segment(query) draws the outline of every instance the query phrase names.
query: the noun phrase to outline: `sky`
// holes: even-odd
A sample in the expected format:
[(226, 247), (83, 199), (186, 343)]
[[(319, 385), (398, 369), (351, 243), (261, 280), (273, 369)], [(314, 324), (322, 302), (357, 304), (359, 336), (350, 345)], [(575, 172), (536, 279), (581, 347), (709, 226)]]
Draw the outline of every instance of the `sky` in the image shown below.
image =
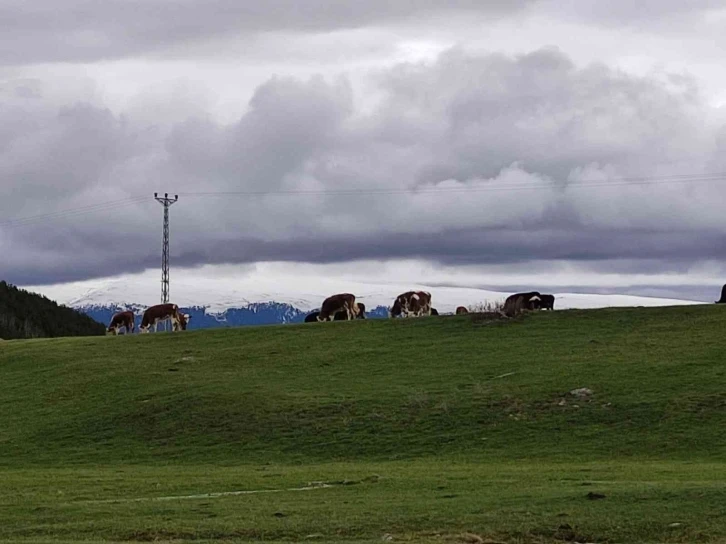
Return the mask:
[(172, 283), (174, 269), (220, 270), (242, 277), (260, 263), (276, 263), (294, 285), (296, 271), (312, 265), (323, 274), (365, 277), (388, 270), (404, 271), (410, 281), (504, 289), (545, 287), (715, 300), (726, 277), (726, 68), (726, 9), (720, 1), (625, 0), (402, 0), (398, 1), (296, 0), (105, 0), (2, 0), (0, 12), (0, 278), (19, 285), (44, 286), (137, 274), (160, 267), (162, 209), (153, 192), (180, 195), (170, 210)]

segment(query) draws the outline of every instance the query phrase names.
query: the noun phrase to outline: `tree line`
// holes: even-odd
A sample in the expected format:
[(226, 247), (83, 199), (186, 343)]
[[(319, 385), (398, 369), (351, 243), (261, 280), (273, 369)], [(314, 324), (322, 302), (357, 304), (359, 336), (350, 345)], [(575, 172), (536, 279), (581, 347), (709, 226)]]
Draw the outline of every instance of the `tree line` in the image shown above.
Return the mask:
[(32, 338), (72, 336), (92, 336), (105, 334), (105, 326), (86, 315), (71, 308), (58, 304), (44, 296), (20, 289), (4, 281), (0, 281), (0, 338), (5, 340)]

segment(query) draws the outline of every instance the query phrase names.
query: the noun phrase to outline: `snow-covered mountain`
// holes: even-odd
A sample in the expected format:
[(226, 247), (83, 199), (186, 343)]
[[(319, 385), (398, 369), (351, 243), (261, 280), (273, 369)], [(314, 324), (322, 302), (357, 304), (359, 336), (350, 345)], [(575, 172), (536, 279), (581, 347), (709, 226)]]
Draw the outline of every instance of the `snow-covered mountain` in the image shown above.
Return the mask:
[[(357, 299), (365, 304), (370, 317), (383, 317), (397, 295), (412, 288), (432, 292), (433, 306), (441, 313), (453, 312), (457, 306), (469, 306), (502, 301), (511, 293), (464, 287), (441, 287), (417, 284), (387, 283), (369, 283), (333, 277), (279, 276), (260, 274), (247, 274), (240, 277), (196, 275), (194, 270), (182, 270), (175, 272), (171, 282), (170, 300), (192, 315), (192, 328), (299, 322), (309, 312), (318, 308), (324, 299), (331, 294), (345, 292), (355, 293)], [(140, 314), (148, 306), (160, 302), (160, 286), (158, 273), (146, 272), (124, 277), (40, 287), (26, 286), (27, 290), (41, 293), (61, 303), (83, 311), (101, 322), (107, 323), (114, 312), (120, 309), (132, 309)], [(609, 307), (616, 306), (655, 306), (701, 304), (696, 301), (623, 295), (556, 292), (556, 309)]]

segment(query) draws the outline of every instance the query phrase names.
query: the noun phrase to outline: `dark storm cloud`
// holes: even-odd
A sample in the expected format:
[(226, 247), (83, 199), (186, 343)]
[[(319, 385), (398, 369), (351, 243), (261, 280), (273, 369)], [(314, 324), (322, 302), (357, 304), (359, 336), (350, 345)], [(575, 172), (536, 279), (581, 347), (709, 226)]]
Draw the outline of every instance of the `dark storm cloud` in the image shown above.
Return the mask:
[(268, 31), (321, 32), (362, 27), (436, 15), (442, 12), (480, 14), (490, 16), (515, 12), (534, 0), (370, 0), (363, 2), (356, 0), (210, 0), (203, 2), (195, 0), (106, 0), (102, 2), (82, 0), (6, 0), (0, 6), (0, 64), (20, 64), (64, 61), (83, 62), (118, 58), (180, 46), (188, 53), (196, 44), (209, 40), (229, 39)]
[[(621, 268), (624, 273), (651, 271), (657, 266), (662, 270), (662, 260), (671, 261), (670, 271), (703, 258), (717, 258), (726, 251), (726, 235), (718, 232), (624, 232), (602, 230), (594, 232), (539, 230), (541, 231), (492, 229), (481, 228), (426, 234), (396, 234), (383, 237), (370, 235), (353, 238), (330, 238), (323, 244), (320, 239), (295, 237), (285, 240), (269, 242), (243, 237), (227, 242), (211, 242), (205, 251), (178, 252), (176, 262), (180, 265), (192, 266), (209, 257), (226, 251), (239, 258), (230, 262), (244, 263), (257, 261), (276, 260), (295, 262), (332, 263), (349, 260), (413, 258), (431, 259), (442, 264), (466, 265), (479, 264), (519, 264), (534, 261), (563, 260), (587, 263), (596, 261), (599, 272), (612, 272), (614, 268)], [(618, 267), (616, 262), (627, 262), (627, 267)], [(613, 266), (601, 266), (603, 261), (607, 261)]]
[[(166, 130), (162, 125), (134, 123), (88, 103), (58, 110), (41, 106), (32, 97), (0, 97), (14, 107), (0, 108), (0, 184), (7, 195), (0, 204), (3, 217), (20, 217), (142, 195), (146, 201), (11, 227), (0, 222), (0, 276), (24, 285), (103, 276), (158, 266), (162, 209), (150, 196), (155, 190), (181, 194), (172, 209), (172, 258), (175, 266), (280, 260), (327, 263), (353, 260), (421, 257), (445, 264), (504, 263), (534, 271), (538, 262), (562, 259), (581, 265), (623, 262), (623, 273), (647, 266), (660, 271), (679, 269), (687, 263), (720, 258), (726, 248), (722, 182), (614, 186), (576, 186), (620, 177), (645, 176), (658, 182), (659, 176), (699, 173), (708, 166), (691, 160), (695, 156), (724, 156), (723, 131), (692, 85), (676, 86), (652, 79), (629, 76), (597, 64), (580, 69), (556, 49), (544, 49), (524, 56), (474, 55), (451, 49), (431, 65), (399, 65), (381, 72), (375, 82), (382, 98), (368, 114), (359, 110), (354, 92), (345, 80), (273, 78), (257, 89), (244, 116), (227, 126), (197, 115)], [(218, 198), (191, 194), (210, 191), (268, 193)]]

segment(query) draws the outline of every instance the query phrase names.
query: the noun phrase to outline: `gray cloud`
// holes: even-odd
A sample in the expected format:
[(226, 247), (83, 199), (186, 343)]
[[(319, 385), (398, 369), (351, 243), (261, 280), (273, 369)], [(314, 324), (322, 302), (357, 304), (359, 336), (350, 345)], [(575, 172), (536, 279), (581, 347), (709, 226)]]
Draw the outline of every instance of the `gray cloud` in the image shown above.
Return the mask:
[[(588, 0), (564, 2), (556, 0), (370, 0), (364, 3), (353, 0), (265, 0), (211, 0), (204, 2), (189, 0), (107, 0), (103, 2), (90, 2), (86, 0), (5, 0), (0, 7), (0, 66), (53, 63), (86, 63), (149, 56), (162, 56), (175, 59), (211, 55), (222, 56), (229, 53), (229, 44), (242, 41), (247, 47), (235, 50), (249, 53), (259, 39), (268, 37), (280, 44), (293, 35), (318, 35), (341, 31), (390, 27), (423, 29), (412, 34), (420, 39), (447, 33), (455, 37), (462, 26), (483, 27), (503, 18), (515, 23), (531, 15), (542, 15), (558, 20), (624, 29), (658, 28), (660, 32), (702, 30), (717, 24), (707, 20), (708, 14), (723, 8), (720, 0), (696, 0), (685, 2), (676, 0), (608, 1)], [(332, 36), (332, 45), (324, 49), (334, 50), (336, 37)], [(275, 47), (268, 43), (263, 48)]]
[(489, 17), (515, 12), (535, 0), (403, 0), (392, 2), (385, 0), (358, 1), (354, 0), (310, 0), (303, 2), (296, 0), (210, 0), (202, 3), (192, 0), (107, 0), (103, 2), (89, 2), (85, 0), (5, 0), (0, 7), (0, 64), (12, 65), (49, 62), (88, 62), (143, 54), (181, 45), (187, 54), (198, 44), (210, 40), (230, 39), (272, 31), (303, 32), (322, 32), (433, 17), (443, 12), (485, 15)]
[(546, 13), (565, 18), (583, 20), (604, 25), (614, 25), (630, 27), (639, 27), (670, 24), (676, 21), (682, 23), (685, 19), (692, 23), (701, 19), (707, 11), (723, 9), (723, 3), (719, 0), (692, 0), (688, 2), (683, 2), (679, 0), (642, 0), (638, 2), (630, 2), (617, 0), (610, 2), (602, 2), (598, 0), (578, 0), (563, 2), (559, 0), (544, 0), (537, 5), (537, 10), (542, 13)]
[[(468, 54), (453, 48), (432, 64), (405, 64), (381, 71), (373, 82), (382, 98), (371, 111), (361, 112), (356, 94), (346, 80), (272, 78), (257, 89), (244, 116), (227, 126), (197, 115), (167, 128), (164, 124), (133, 122), (91, 103), (56, 109), (20, 92), (0, 99), (15, 107), (0, 110), (0, 185), (7, 196), (0, 205), (3, 217), (20, 217), (129, 197), (146, 196), (147, 201), (13, 227), (0, 223), (0, 276), (21, 284), (43, 284), (141, 270), (159, 263), (161, 207), (152, 200), (154, 190), (181, 194), (180, 202), (172, 207), (172, 258), (175, 266), (272, 260), (335, 262), (360, 259), (421, 257), (445, 264), (506, 263), (527, 267), (538, 261), (561, 259), (577, 263), (622, 262), (625, 269), (681, 270), (685, 263), (720, 257), (724, 248), (723, 182), (660, 184), (665, 176), (700, 173), (718, 163), (692, 157), (724, 157), (724, 133), (715, 111), (706, 105), (694, 85), (626, 75), (599, 64), (579, 68), (551, 47), (518, 57)], [(209, 192), (309, 192), (305, 194), (240, 195), (215, 198), (190, 193)], [(654, 185), (597, 186), (622, 177), (649, 177)]]

